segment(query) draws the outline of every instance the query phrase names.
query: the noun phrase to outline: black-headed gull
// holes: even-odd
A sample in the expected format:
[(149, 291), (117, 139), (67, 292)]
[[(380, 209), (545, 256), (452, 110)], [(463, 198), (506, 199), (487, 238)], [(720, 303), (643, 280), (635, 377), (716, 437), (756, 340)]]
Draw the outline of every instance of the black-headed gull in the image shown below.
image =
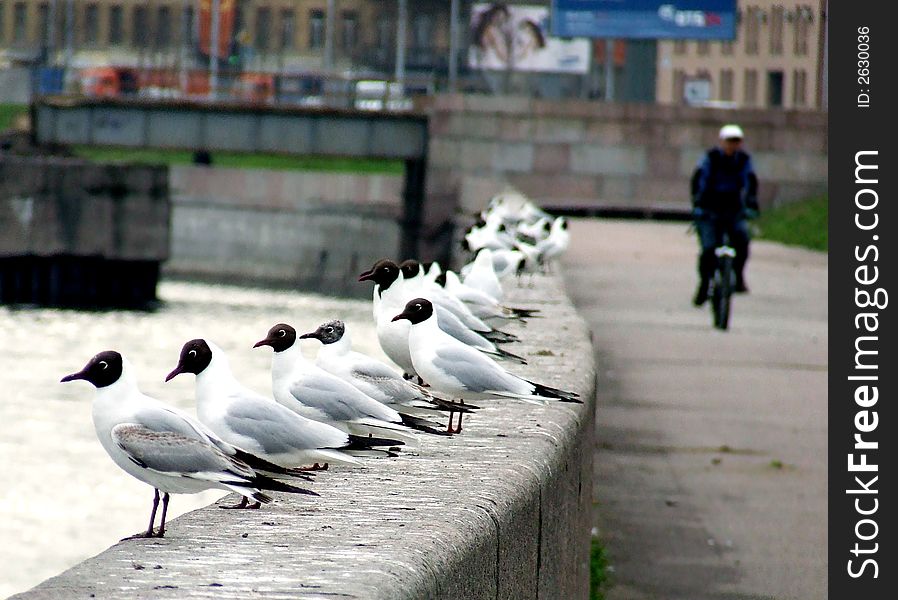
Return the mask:
[(489, 357), (459, 342), (439, 329), (434, 316), (433, 305), (427, 299), (417, 298), (408, 302), (403, 311), (395, 316), (395, 320), (407, 320), (412, 324), (409, 336), (410, 353), (417, 371), (434, 390), (467, 399), (497, 398), (502, 397), (533, 401), (555, 399), (567, 402), (579, 402), (578, 394), (557, 389), (524, 379), (508, 372)]
[(394, 438), (409, 442), (416, 442), (415, 424), (405, 421), (400, 413), (365, 394), (346, 382), (315, 365), (303, 356), (297, 340), (296, 330), (288, 324), (280, 323), (272, 327), (264, 339), (256, 343), (254, 347), (269, 346), (273, 349), (272, 366), (272, 388), (274, 397), (277, 402), (305, 417), (332, 425), (348, 433), (363, 436), (371, 435)]
[[(395, 409), (400, 413), (428, 418), (444, 412), (471, 412), (479, 407), (471, 405), (460, 406), (459, 404), (434, 396), (429, 390), (406, 379), (386, 364), (372, 357), (352, 350), (351, 338), (345, 324), (338, 319), (321, 324), (314, 332), (301, 335), (300, 339), (316, 339), (323, 343), (316, 356), (316, 365), (348, 382), (369, 396)], [(451, 421), (446, 432), (452, 432)]]
[[(360, 274), (359, 281), (373, 281), (375, 285), (374, 300), (374, 313), (378, 340), (385, 354), (409, 376), (416, 375), (408, 350), (408, 322), (394, 322), (392, 317), (403, 308), (410, 299), (417, 296), (420, 291), (414, 286), (410, 288), (406, 287), (403, 273), (393, 261), (381, 259), (370, 270)], [(443, 331), (464, 343), (492, 355), (526, 364), (523, 358), (499, 348), (496, 343), (515, 341), (515, 336), (496, 330), (486, 333), (480, 333), (472, 330), (461, 322), (454, 313), (437, 302), (435, 309), (439, 326)], [(487, 339), (487, 334), (495, 339)]]
[(313, 465), (313, 469), (332, 463), (354, 465), (362, 464), (353, 456), (396, 456), (388, 450), (377, 448), (401, 445), (400, 441), (395, 440), (352, 436), (334, 427), (302, 416), (244, 386), (234, 376), (225, 353), (210, 340), (196, 339), (183, 344), (177, 366), (166, 378), (166, 382), (183, 372), (196, 374), (196, 391), (197, 413), (200, 421), (220, 437), (276, 464), (291, 467)]
[[(197, 421), (178, 410), (140, 392), (134, 371), (129, 362), (117, 351), (104, 351), (94, 356), (81, 371), (62, 377), (62, 382), (84, 380), (97, 387), (92, 407), (92, 417), (98, 439), (113, 461), (127, 473), (154, 488), (154, 499), (149, 526), (143, 537), (163, 537), (170, 493), (195, 493), (209, 489), (222, 489), (235, 492), (257, 503), (268, 503), (272, 499), (260, 490), (267, 490), (316, 495), (313, 491), (294, 487), (257, 472), (247, 462), (256, 458), (222, 440)], [(154, 534), (154, 523), (161, 492), (163, 508), (159, 530)], [(275, 471), (277, 466), (257, 459)]]

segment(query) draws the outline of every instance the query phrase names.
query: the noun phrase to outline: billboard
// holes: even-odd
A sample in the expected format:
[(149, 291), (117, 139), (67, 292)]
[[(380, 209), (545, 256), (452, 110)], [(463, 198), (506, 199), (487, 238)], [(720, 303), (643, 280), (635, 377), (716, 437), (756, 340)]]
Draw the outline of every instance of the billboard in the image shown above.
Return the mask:
[(604, 38), (661, 39), (735, 40), (736, 28), (736, 0), (552, 0), (552, 35), (564, 37), (582, 36)]
[(588, 39), (563, 40), (549, 35), (549, 9), (544, 6), (510, 6), (504, 3), (479, 3), (472, 6), (471, 17), (471, 44), (469, 48), (469, 65), (471, 69), (528, 71), (533, 72), (586, 73), (589, 69), (591, 45)]

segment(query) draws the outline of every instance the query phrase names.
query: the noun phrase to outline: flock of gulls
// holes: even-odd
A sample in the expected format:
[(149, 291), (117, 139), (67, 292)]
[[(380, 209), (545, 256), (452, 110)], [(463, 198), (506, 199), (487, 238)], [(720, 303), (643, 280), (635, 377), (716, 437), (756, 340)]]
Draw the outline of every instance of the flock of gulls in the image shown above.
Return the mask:
[[(578, 395), (516, 376), (499, 363), (525, 363), (524, 359), (504, 348), (519, 338), (500, 329), (503, 323), (537, 317), (538, 311), (503, 305), (503, 283), (512, 277), (544, 270), (566, 250), (569, 241), (565, 219), (550, 216), (519, 194), (508, 192), (495, 196), (478, 221), (465, 234), (463, 246), (474, 258), (458, 274), (433, 263), (427, 267), (414, 260), (380, 260), (358, 280), (374, 282), (373, 309), (378, 341), (387, 356), (399, 369), (352, 349), (351, 332), (344, 322), (333, 319), (302, 335), (286, 323), (275, 324), (255, 346), (272, 349), (272, 399), (245, 387), (233, 374), (226, 354), (210, 339), (192, 339), (183, 345), (177, 363), (165, 379), (194, 374), (197, 418), (140, 392), (134, 367), (118, 351), (108, 350), (95, 355), (82, 370), (63, 377), (62, 382), (84, 380), (96, 387), (91, 416), (101, 445), (120, 468), (156, 490), (148, 529), (137, 537), (164, 537), (169, 495), (221, 488), (241, 495), (241, 503), (223, 508), (257, 508), (273, 499), (264, 492), (318, 495), (302, 486), (331, 465), (361, 465), (367, 457), (396, 457), (401, 447), (427, 435), (451, 436), (462, 432), (462, 417), (479, 409), (475, 402), (491, 399), (509, 399), (538, 403), (550, 401), (579, 402)], [(321, 342), (314, 363), (303, 356), (298, 341), (305, 339)], [(159, 529), (153, 529), (161, 499), (162, 509)]]

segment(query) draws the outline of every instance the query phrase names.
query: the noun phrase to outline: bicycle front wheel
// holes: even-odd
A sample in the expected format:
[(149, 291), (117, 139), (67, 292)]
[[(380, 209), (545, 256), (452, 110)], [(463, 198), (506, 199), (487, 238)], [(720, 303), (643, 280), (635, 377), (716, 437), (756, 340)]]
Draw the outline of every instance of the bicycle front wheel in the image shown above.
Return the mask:
[(713, 324), (716, 328), (723, 330), (727, 330), (730, 316), (730, 310), (731, 298), (734, 284), (733, 280), (734, 276), (732, 261), (731, 257), (721, 257), (718, 265), (718, 269), (715, 275), (714, 288), (712, 296)]

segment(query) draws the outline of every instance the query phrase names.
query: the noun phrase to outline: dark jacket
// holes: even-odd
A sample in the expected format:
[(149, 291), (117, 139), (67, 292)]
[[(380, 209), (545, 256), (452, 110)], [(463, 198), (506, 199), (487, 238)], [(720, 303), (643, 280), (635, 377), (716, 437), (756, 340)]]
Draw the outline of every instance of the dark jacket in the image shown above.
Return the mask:
[(747, 208), (758, 213), (757, 192), (757, 178), (753, 168), (750, 155), (743, 151), (739, 150), (731, 156), (726, 156), (720, 148), (714, 148), (708, 151), (693, 175), (691, 183), (693, 206), (703, 213), (731, 216), (742, 216)]

